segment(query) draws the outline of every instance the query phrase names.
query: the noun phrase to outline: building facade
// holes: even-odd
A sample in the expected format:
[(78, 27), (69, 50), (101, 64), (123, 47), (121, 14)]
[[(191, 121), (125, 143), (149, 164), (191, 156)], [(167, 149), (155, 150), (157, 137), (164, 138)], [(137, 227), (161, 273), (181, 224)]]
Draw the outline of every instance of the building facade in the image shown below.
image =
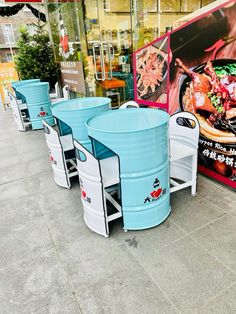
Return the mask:
[[(31, 34), (35, 32), (37, 28), (38, 19), (32, 14), (31, 10), (24, 6), (17, 14), (7, 17), (0, 17), (0, 62), (12, 62), (17, 49), (17, 42), (19, 38), (20, 34), (19, 30), (22, 26), (27, 27)], [(44, 8), (42, 4), (37, 4), (33, 6), (41, 12), (44, 12)], [(1, 0), (0, 3), (0, 7), (6, 6), (8, 5)], [(15, 4), (10, 4), (11, 6)]]

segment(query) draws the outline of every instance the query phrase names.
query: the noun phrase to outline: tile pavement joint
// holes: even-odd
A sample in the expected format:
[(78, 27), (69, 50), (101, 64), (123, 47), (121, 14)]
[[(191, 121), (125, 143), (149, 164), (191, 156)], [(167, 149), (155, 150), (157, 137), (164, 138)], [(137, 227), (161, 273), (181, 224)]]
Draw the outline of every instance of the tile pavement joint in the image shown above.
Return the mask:
[(73, 286), (68, 275), (66, 270), (60, 257), (60, 255), (57, 247), (56, 242), (55, 242), (46, 218), (44, 214), (37, 196), (34, 190), (33, 189), (33, 193), (39, 205), (40, 210), (45, 221), (46, 226), (50, 235), (52, 241), (54, 245), (58, 258), (59, 261), (63, 269), (69, 285), (70, 291), (67, 291), (72, 294), (79, 309), (82, 314), (83, 314), (83, 312), (80, 305), (78, 300), (75, 294), (75, 292), (73, 288)]
[[(170, 304), (173, 308), (176, 313), (176, 314), (180, 314), (180, 311), (179, 310), (175, 305), (170, 299), (168, 295), (166, 293), (158, 284), (152, 276), (150, 272), (149, 274), (149, 271), (145, 269), (143, 265), (137, 260), (136, 259), (132, 252), (132, 251), (129, 250), (130, 253), (136, 261), (144, 271), (151, 279), (153, 282), (157, 287), (160, 291), (165, 297)], [(126, 246), (127, 248), (127, 245)]]

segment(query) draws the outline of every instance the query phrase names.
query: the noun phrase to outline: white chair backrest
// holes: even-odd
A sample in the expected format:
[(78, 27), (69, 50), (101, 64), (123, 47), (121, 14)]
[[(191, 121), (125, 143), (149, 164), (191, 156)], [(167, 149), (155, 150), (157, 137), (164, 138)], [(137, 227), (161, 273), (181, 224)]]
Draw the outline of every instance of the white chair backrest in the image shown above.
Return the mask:
[(57, 96), (58, 99), (60, 96), (60, 91), (59, 84), (58, 81), (55, 85), (55, 93)]
[(46, 137), (46, 141), (49, 149), (50, 159), (51, 162), (55, 167), (64, 171), (66, 171), (66, 164), (65, 157), (63, 152), (61, 143), (57, 131), (52, 128), (45, 120), (42, 120), (42, 121), (44, 128), (44, 132)]
[(13, 116), (17, 126), (17, 129), (20, 131), (25, 131), (26, 129), (23, 120), (22, 114), (20, 109), (19, 106), (18, 102), (16, 98), (13, 94), (9, 92), (9, 96), (11, 108), (12, 108)]
[(76, 154), (77, 160), (77, 168), (80, 174), (80, 172), (81, 172), (92, 180), (97, 181), (101, 181), (101, 175), (100, 171), (99, 162), (93, 155), (78, 142), (74, 139), (74, 145), (77, 150)]
[(68, 85), (65, 85), (62, 90), (63, 96), (65, 100), (71, 99), (70, 98), (69, 93), (69, 89)]
[(10, 103), (10, 101), (9, 92), (7, 88), (3, 87), (4, 99), (4, 103), (6, 104)]
[(13, 95), (10, 91), (9, 94), (10, 102), (11, 106), (18, 106), (18, 103), (16, 98), (15, 95)]
[(42, 118), (43, 128), (44, 126), (44, 131), (46, 138), (46, 140), (48, 144), (53, 146), (54, 145), (60, 145), (61, 147), (60, 139), (59, 141), (59, 136), (56, 130), (51, 126), (44, 120)]
[(139, 108), (139, 106), (135, 101), (131, 100), (132, 101), (129, 101), (123, 104), (119, 107), (119, 109), (134, 108)]
[(179, 140), (195, 147), (198, 147), (199, 133), (200, 132), (199, 123), (197, 119), (192, 113), (188, 112), (181, 112), (174, 114), (170, 117), (169, 124), (169, 134), (170, 140), (172, 139)]
[(74, 141), (74, 145), (76, 149), (77, 168), (79, 176), (81, 195), (84, 211), (84, 218), (88, 226), (93, 230), (101, 234), (106, 235), (108, 226), (105, 216), (105, 211), (103, 190), (101, 176), (100, 172), (99, 161), (79, 143), (76, 141)]

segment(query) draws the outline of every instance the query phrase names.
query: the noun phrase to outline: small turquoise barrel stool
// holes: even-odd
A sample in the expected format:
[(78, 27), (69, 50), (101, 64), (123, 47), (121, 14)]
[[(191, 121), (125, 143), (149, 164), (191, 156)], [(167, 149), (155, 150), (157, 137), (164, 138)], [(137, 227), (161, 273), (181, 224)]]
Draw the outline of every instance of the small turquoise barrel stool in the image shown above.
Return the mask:
[(67, 100), (57, 103), (52, 106), (52, 110), (54, 117), (58, 119), (58, 124), (62, 135), (70, 134), (70, 128), (74, 139), (75, 139), (79, 142), (88, 150), (92, 152), (91, 140), (88, 138), (87, 129), (85, 123), (88, 119), (96, 115), (104, 112), (110, 109), (111, 105), (111, 101), (109, 98), (101, 97), (87, 97), (83, 98), (79, 98), (75, 99)]
[(118, 156), (120, 165), (121, 201), (124, 225), (124, 229), (131, 230), (146, 229), (157, 225), (167, 218), (171, 210), (170, 205), (169, 166), (168, 139), (168, 125), (169, 115), (164, 111), (153, 109), (126, 109), (107, 112), (99, 115), (87, 121), (88, 135), (92, 138), (92, 143), (96, 153), (97, 142), (108, 148)]
[(40, 82), (40, 79), (30, 79), (26, 80), (16, 81), (11, 82), (12, 88), (14, 89), (16, 96), (17, 99), (22, 101), (22, 103), (25, 103), (26, 101), (25, 97), (21, 94), (18, 92), (17, 87), (20, 86), (29, 84), (37, 82)]
[(22, 94), (23, 94), (26, 99), (26, 101), (32, 126), (32, 129), (43, 129), (42, 118), (50, 125), (55, 125), (54, 120), (51, 109), (51, 103), (49, 93), (49, 83), (45, 82), (35, 82), (33, 83), (17, 86), (17, 90)]

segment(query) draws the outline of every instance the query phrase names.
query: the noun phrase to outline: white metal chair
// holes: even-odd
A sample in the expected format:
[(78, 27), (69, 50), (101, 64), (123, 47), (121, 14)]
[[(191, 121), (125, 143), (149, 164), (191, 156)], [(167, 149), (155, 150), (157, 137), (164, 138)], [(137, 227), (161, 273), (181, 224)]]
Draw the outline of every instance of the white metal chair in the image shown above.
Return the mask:
[(26, 104), (24, 103), (20, 103), (20, 101), (16, 99), (16, 98), (13, 94), (9, 92), (9, 97), (14, 119), (17, 126), (17, 129), (20, 131), (26, 131), (26, 130), (31, 124), (29, 116), (27, 115), (28, 109)]
[(196, 195), (197, 167), (198, 146), (199, 134), (199, 122), (193, 114), (189, 112), (180, 112), (175, 114), (170, 117), (169, 126), (170, 150), (170, 182), (171, 186), (170, 191), (171, 193), (177, 191), (186, 187), (191, 186), (191, 193), (193, 196)]
[(132, 100), (130, 101), (129, 101), (123, 104), (119, 107), (119, 109), (134, 108), (139, 108), (138, 102), (137, 104), (136, 102)]
[(53, 170), (55, 182), (60, 186), (67, 188), (71, 188), (71, 184), (70, 179), (78, 174), (77, 171), (77, 166), (75, 160), (75, 155), (73, 142), (72, 135), (59, 136), (58, 132), (44, 120), (42, 120), (43, 125), (47, 144), (49, 149), (50, 159)]
[(3, 86), (2, 89), (3, 89), (3, 93), (4, 97), (3, 98), (3, 103), (4, 109), (5, 111), (8, 107), (9, 109), (10, 101), (9, 93), (8, 89)]
[(60, 92), (59, 83), (58, 82), (56, 83), (54, 89), (55, 87), (55, 92), (54, 93), (50, 93), (50, 99), (60, 98)]
[(66, 100), (70, 99), (70, 96), (69, 89), (68, 85), (66, 85), (62, 88), (62, 92), (64, 100)]
[[(114, 197), (114, 194), (119, 195), (119, 184), (120, 180), (119, 175), (119, 161), (117, 156), (110, 157), (102, 160), (97, 159), (77, 141), (74, 141), (74, 145), (76, 149), (77, 165), (81, 190), (81, 195), (84, 211), (84, 218), (85, 222), (90, 229), (97, 233), (107, 237), (109, 236), (109, 222), (114, 220), (122, 216), (121, 206)], [(111, 209), (108, 205), (109, 203), (114, 206)]]

